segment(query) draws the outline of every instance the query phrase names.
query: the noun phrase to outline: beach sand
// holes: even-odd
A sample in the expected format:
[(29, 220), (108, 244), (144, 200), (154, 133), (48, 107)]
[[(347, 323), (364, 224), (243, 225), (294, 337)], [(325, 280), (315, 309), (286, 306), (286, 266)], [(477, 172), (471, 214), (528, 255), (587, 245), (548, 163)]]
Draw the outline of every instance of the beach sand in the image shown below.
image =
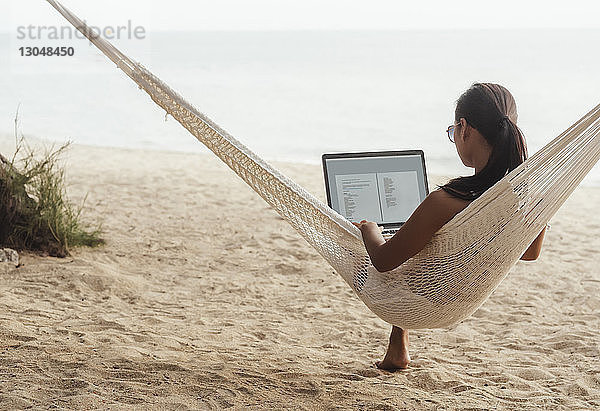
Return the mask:
[[(107, 245), (94, 249), (74, 249), (70, 258), (60, 259), (21, 254), (22, 266), (0, 272), (0, 409), (30, 408), (193, 409), (249, 408), (266, 409), (590, 409), (600, 407), (600, 212), (600, 188), (579, 187), (551, 222), (540, 259), (534, 262), (519, 262), (495, 292), (473, 316), (450, 329), (411, 331), (412, 364), (408, 370), (394, 373), (381, 371), (372, 366), (385, 352), (390, 326), (373, 315), (324, 261), (286, 222), (212, 154), (191, 154), (75, 146), (68, 153), (69, 194), (77, 203), (88, 193), (84, 217), (88, 222), (102, 221)], [(275, 162), (275, 166), (320, 198), (325, 198), (320, 166)], [(430, 187), (444, 179), (431, 177)]]

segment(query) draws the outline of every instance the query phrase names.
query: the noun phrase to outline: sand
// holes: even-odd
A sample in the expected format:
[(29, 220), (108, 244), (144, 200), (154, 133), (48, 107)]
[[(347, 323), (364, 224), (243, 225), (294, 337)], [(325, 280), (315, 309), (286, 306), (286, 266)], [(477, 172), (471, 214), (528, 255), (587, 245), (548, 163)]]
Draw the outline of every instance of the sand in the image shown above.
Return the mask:
[[(266, 409), (588, 409), (600, 407), (600, 212), (600, 188), (579, 187), (551, 222), (541, 257), (535, 262), (519, 262), (493, 295), (472, 317), (449, 329), (411, 331), (411, 368), (393, 374), (374, 368), (373, 363), (384, 355), (390, 327), (371, 313), (314, 250), (255, 193), (212, 155), (73, 146), (68, 155), (69, 195), (78, 202), (88, 193), (84, 218), (88, 221), (102, 221), (107, 245), (96, 249), (75, 249), (70, 258), (60, 259), (21, 254), (22, 267), (0, 270), (0, 403), (2, 409), (28, 408), (195, 409), (247, 408)], [(325, 199), (320, 166), (276, 162), (276, 166), (320, 198)], [(431, 184), (443, 181), (442, 177), (432, 177)]]

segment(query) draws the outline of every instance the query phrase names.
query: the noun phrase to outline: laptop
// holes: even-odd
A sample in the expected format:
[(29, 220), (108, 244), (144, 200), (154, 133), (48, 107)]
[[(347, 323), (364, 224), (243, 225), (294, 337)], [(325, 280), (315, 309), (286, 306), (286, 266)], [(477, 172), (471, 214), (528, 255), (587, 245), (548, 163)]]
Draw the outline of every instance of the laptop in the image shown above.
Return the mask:
[(322, 160), (328, 206), (352, 222), (358, 222), (362, 220), (373, 221), (383, 228), (382, 235), (387, 239), (395, 234), (429, 193), (425, 165), (424, 152), (420, 150), (408, 150), (406, 151), (387, 151), (344, 153), (328, 153), (322, 155)]

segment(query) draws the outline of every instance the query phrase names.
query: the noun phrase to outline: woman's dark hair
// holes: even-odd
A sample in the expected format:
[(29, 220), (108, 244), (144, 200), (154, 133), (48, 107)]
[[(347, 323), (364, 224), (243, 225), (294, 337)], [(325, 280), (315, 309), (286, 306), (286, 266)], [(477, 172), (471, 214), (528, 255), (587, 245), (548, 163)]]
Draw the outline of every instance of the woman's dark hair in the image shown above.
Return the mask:
[(472, 200), (476, 198), (524, 161), (527, 157), (527, 150), (524, 137), (517, 125), (517, 115), (516, 104), (512, 95), (506, 88), (498, 84), (486, 83), (475, 83), (465, 92), (461, 95), (457, 101), (455, 113), (455, 121), (464, 118), (468, 125), (478, 130), (492, 148), (489, 159), (485, 167), (474, 175), (456, 178), (439, 187), (451, 195), (466, 200)]

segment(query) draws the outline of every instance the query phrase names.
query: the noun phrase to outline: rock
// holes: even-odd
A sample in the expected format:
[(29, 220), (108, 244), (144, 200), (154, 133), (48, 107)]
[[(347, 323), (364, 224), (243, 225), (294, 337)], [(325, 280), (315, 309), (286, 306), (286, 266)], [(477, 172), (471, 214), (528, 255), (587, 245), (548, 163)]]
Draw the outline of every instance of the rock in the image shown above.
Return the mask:
[(0, 249), (0, 263), (6, 263), (12, 265), (16, 267), (19, 265), (19, 256), (17, 252), (15, 250), (7, 248), (3, 248), (5, 249)]

